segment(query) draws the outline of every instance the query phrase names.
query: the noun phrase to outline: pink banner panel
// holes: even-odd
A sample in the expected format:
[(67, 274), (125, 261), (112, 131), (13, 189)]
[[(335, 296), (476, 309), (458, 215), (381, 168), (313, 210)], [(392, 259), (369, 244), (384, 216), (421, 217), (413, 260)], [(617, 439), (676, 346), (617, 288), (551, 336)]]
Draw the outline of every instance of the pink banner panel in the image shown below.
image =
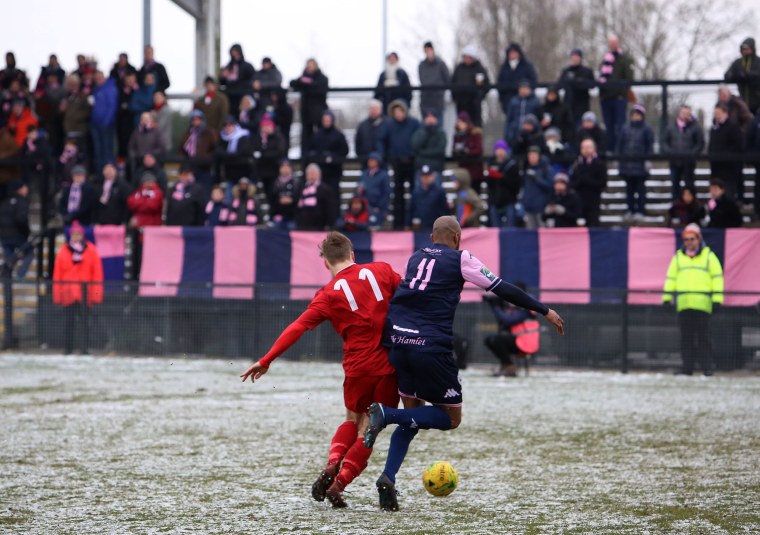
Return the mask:
[[(559, 288), (573, 290), (588, 290), (590, 286), (590, 249), (588, 229), (584, 228), (567, 228), (553, 229), (543, 228), (538, 230), (539, 262), (539, 286), (543, 289)], [(590, 300), (589, 292), (553, 292), (541, 290), (541, 301), (549, 303), (564, 303), (587, 304)]]
[(143, 236), (144, 240), (140, 278), (141, 284), (139, 294), (143, 296), (176, 296), (178, 288), (176, 285), (181, 281), (184, 257), (184, 241), (181, 227), (145, 227)]
[(253, 285), (255, 281), (256, 259), (256, 229), (252, 227), (222, 227), (216, 226), (214, 230), (214, 285), (235, 284), (241, 284), (246, 286), (235, 287), (215, 286), (213, 290), (213, 297), (218, 298), (243, 299), (253, 299)]
[(629, 294), (628, 303), (633, 304), (659, 304), (662, 300), (662, 292), (669, 264), (677, 248), (675, 232), (671, 229), (657, 228), (631, 228), (629, 232), (628, 257), (628, 290), (647, 290), (653, 293), (635, 293)]
[(312, 286), (308, 288), (297, 288), (291, 287), (290, 294), (291, 299), (300, 299), (311, 300), (319, 289), (330, 281), (332, 277), (330, 273), (325, 267), (320, 254), (319, 246), (328, 233), (319, 232), (291, 231), (290, 235), (291, 239), (291, 255), (290, 276), (291, 286)]
[(725, 239), (725, 253), (724, 278), (726, 291), (745, 292), (758, 292), (754, 295), (726, 295), (724, 304), (740, 306), (754, 306), (760, 301), (760, 233), (755, 229), (727, 229)]
[[(499, 232), (499, 228), (468, 228), (462, 230), (462, 241), (459, 249), (467, 250), (474, 256), (480, 260), (485, 266), (495, 274), (499, 276), (500, 257)], [(484, 292), (472, 283), (466, 282), (462, 294), (461, 302), (473, 302), (480, 301)]]
[(374, 261), (385, 262), (391, 265), (395, 271), (403, 277), (405, 275), (408, 261), (414, 251), (414, 237), (412, 232), (373, 232), (371, 235), (371, 247)]
[(126, 227), (123, 225), (95, 225), (93, 230), (96, 246), (101, 258), (116, 257), (125, 257), (125, 239)]

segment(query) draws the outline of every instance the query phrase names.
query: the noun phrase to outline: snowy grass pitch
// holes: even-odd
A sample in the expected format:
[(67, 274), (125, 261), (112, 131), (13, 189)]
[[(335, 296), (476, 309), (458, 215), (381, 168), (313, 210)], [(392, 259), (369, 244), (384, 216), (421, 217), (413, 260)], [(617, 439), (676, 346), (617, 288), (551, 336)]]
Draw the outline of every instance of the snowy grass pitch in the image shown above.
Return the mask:
[[(760, 532), (760, 380), (757, 376), (679, 377), (659, 375), (535, 370), (530, 377), (507, 381), (488, 377), (485, 368), (463, 373), (465, 402), (463, 426), (452, 432), (420, 432), (399, 475), (400, 513), (384, 513), (377, 510), (374, 482), (380, 473), (390, 433), (382, 432), (367, 470), (346, 492), (349, 509), (337, 511), (310, 498), (310, 486), (323, 466), (331, 434), (342, 419), (342, 369), (336, 364), (278, 362), (257, 385), (241, 384), (237, 376), (248, 364), (239, 361), (2, 355), (0, 363), (0, 532), (25, 533), (540, 533), (715, 533)], [(460, 474), (460, 485), (450, 497), (436, 498), (427, 494), (420, 481), (424, 465), (436, 460), (450, 460)]]

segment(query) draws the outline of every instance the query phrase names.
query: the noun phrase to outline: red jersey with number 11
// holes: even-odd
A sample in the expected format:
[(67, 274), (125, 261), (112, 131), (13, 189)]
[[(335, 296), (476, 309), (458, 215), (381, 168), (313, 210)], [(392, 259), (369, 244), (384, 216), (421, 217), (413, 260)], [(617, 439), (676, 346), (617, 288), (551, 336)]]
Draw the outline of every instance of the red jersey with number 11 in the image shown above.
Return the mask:
[(389, 302), (400, 282), (400, 277), (389, 264), (382, 262), (375, 262), (361, 265), (353, 264), (339, 271), (334, 278), (317, 293), (304, 313), (296, 321), (309, 329), (313, 329), (325, 320), (329, 320), (343, 340), (343, 366), (346, 377), (387, 375), (396, 372), (388, 360), (387, 349), (381, 344)]

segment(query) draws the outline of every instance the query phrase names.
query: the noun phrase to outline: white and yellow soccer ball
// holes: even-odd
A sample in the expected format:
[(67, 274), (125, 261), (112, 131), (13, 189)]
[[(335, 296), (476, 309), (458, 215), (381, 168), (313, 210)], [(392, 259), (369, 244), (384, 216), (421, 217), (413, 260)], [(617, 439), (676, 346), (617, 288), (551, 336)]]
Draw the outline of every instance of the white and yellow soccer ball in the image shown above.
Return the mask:
[(459, 479), (458, 473), (450, 463), (445, 461), (438, 461), (428, 465), (423, 472), (423, 483), (426, 490), (431, 494), (435, 496), (446, 496), (452, 493), (456, 489)]

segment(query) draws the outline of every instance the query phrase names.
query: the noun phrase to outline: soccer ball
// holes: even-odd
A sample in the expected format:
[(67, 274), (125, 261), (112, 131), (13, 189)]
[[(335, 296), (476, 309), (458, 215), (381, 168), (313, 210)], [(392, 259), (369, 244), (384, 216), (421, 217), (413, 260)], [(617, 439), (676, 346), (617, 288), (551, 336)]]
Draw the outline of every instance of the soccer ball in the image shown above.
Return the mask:
[(423, 473), (423, 483), (426, 490), (431, 494), (435, 496), (446, 496), (452, 493), (457, 487), (459, 478), (456, 470), (449, 462), (443, 461), (437, 461), (427, 466)]

